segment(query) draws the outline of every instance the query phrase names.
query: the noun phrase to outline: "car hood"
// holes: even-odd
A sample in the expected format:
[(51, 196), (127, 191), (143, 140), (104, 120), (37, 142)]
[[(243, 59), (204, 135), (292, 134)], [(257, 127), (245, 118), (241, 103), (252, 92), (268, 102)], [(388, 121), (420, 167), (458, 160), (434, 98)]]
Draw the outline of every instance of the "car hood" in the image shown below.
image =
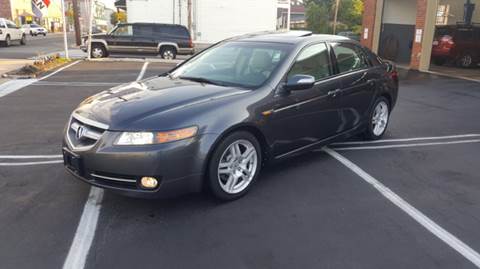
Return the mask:
[(133, 125), (135, 129), (150, 130), (156, 127), (148, 126), (139, 126), (140, 121), (153, 116), (159, 116), (190, 108), (190, 107), (230, 96), (242, 94), (250, 91), (232, 87), (225, 87), (201, 83), (178, 79), (172, 79), (164, 77), (159, 77), (138, 82), (134, 82), (127, 84), (118, 86), (90, 97), (83, 101), (74, 112), (83, 117), (108, 125), (110, 130), (124, 131), (130, 130)]

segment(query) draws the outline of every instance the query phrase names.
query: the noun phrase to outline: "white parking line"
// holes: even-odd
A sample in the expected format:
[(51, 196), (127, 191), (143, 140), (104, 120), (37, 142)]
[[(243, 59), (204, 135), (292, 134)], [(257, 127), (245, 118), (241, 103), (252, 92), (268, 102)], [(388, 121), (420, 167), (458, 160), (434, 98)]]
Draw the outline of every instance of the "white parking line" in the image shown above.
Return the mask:
[(63, 266), (63, 269), (83, 269), (85, 265), (87, 256), (90, 248), (93, 241), (99, 216), (103, 197), (103, 190), (95, 187), (92, 187), (90, 191), (89, 196), (83, 210), (83, 212), (68, 254)]
[(0, 85), (0, 98), (21, 89), (34, 83), (40, 81), (60, 72), (78, 63), (80, 61), (76, 61), (72, 63), (60, 68), (57, 70), (41, 78), (37, 79), (16, 79), (8, 81)]
[(137, 81), (141, 80), (143, 77), (146, 71), (149, 64), (149, 62), (145, 62), (136, 80)]
[(0, 155), (0, 159), (44, 159), (59, 158), (63, 158), (63, 156), (61, 155)]
[(371, 141), (350, 141), (346, 142), (334, 143), (331, 145), (343, 145), (370, 144), (374, 144), (392, 142), (409, 142), (413, 141), (432, 140), (443, 140), (450, 139), (465, 138), (480, 137), (480, 134), (465, 134), (461, 135), (440, 136), (428, 137), (418, 137), (414, 138), (392, 139), (387, 139)]
[(341, 151), (362, 150), (385, 149), (397, 148), (401, 148), (416, 147), (425, 146), (446, 145), (458, 144), (475, 143), (480, 143), (480, 139), (476, 139), (472, 140), (466, 140), (450, 141), (442, 142), (420, 143), (402, 144), (392, 145), (370, 146), (345, 147), (335, 147), (334, 149), (337, 151)]
[(429, 231), (470, 261), (480, 269), (480, 254), (471, 248), (456, 237), (444, 229), (417, 209), (415, 208), (387, 187), (349, 160), (333, 150), (328, 148), (324, 148), (324, 153), (325, 152), (351, 170), (372, 186), (391, 202), (402, 210)]
[(68, 68), (80, 62), (80, 61), (77, 60), (77, 61), (71, 63), (67, 65), (62, 67), (55, 71), (45, 76), (38, 79), (40, 81), (48, 78)]
[(56, 160), (54, 161), (47, 161), (29, 162), (24, 162), (6, 163), (0, 163), (0, 166), (24, 166), (39, 165), (50, 164), (54, 164), (63, 163), (63, 160)]
[[(89, 250), (93, 241), (99, 216), (103, 194), (103, 190), (95, 187), (91, 187), (91, 190), (83, 211), (75, 236), (62, 269), (83, 269), (85, 265)], [(149, 62), (145, 62), (137, 78), (138, 81), (144, 76)]]

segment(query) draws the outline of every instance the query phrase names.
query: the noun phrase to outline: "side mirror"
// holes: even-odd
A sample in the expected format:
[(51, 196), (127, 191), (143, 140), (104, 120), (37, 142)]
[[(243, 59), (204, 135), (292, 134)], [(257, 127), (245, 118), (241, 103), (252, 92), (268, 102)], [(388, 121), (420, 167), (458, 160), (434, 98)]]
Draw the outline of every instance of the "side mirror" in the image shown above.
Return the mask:
[(293, 91), (300, 90), (304, 90), (309, 89), (313, 87), (315, 83), (315, 79), (313, 76), (307, 75), (302, 75), (298, 74), (300, 75), (295, 75), (289, 78), (288, 78), (287, 82), (285, 86), (287, 90)]

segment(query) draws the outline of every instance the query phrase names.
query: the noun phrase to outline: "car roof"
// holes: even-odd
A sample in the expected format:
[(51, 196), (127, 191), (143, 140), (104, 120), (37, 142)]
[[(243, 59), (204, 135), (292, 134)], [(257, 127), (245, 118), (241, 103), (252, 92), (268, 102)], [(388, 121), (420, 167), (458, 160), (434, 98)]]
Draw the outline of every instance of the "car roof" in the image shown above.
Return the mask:
[(323, 41), (353, 41), (346, 37), (334, 35), (320, 34), (314, 34), (309, 31), (283, 31), (281, 32), (277, 31), (275, 32), (261, 32), (249, 34), (244, 35), (228, 39), (228, 41), (235, 41), (258, 42), (271, 42), (278, 43), (299, 44), (308, 42)]

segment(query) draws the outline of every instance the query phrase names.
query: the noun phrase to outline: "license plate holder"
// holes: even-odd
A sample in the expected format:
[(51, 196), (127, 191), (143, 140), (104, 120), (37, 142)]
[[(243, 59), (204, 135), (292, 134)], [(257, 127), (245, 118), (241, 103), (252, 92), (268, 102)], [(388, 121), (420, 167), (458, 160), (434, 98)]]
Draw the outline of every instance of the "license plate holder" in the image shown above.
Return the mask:
[(81, 157), (79, 155), (72, 152), (67, 149), (63, 148), (63, 155), (64, 165), (70, 170), (79, 175), (83, 175), (83, 165)]

